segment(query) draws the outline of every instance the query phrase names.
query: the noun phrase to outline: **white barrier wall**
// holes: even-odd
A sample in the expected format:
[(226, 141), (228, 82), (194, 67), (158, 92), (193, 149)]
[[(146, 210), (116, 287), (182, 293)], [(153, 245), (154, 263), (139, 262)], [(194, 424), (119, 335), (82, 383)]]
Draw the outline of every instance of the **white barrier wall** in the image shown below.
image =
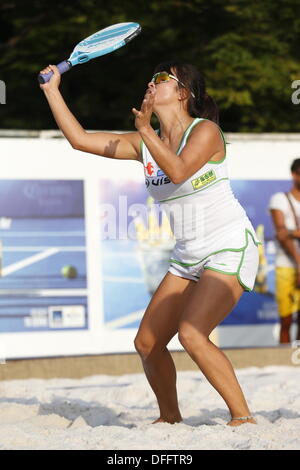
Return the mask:
[[(12, 192), (8, 201), (3, 202), (0, 214), (0, 240), (3, 245), (3, 262), (0, 280), (0, 358), (19, 358), (135, 351), (133, 344), (139, 322), (151, 297), (136, 258), (135, 251), (138, 241), (124, 240), (118, 245), (111, 245), (107, 252), (101, 239), (103, 216), (100, 209), (106, 202), (115, 203), (113, 188), (118, 188), (118, 197), (129, 195), (125, 202), (132, 204), (136, 195), (139, 202), (147, 200), (143, 167), (139, 162), (115, 160), (75, 151), (59, 132), (26, 132), (0, 131), (0, 161), (1, 165), (0, 196), (7, 197), (8, 182)], [(233, 181), (253, 181), (253, 193), (259, 181), (273, 181), (274, 193), (277, 189), (276, 180), (289, 182), (291, 161), (300, 156), (300, 134), (226, 134), (229, 174)], [(212, 339), (222, 347), (272, 346), (278, 343), (278, 324), (275, 313), (271, 322), (237, 322), (220, 326), (213, 332)], [(78, 275), (74, 280), (63, 277), (60, 272), (63, 265), (78, 265)], [(182, 350), (176, 336), (169, 344), (169, 349)], [(73, 197), (77, 198), (70, 213), (63, 214)], [(259, 307), (264, 311), (275, 309), (274, 302), (265, 307)], [(83, 213), (76, 214), (76, 209), (83, 203)], [(257, 293), (243, 294), (254, 297)]]

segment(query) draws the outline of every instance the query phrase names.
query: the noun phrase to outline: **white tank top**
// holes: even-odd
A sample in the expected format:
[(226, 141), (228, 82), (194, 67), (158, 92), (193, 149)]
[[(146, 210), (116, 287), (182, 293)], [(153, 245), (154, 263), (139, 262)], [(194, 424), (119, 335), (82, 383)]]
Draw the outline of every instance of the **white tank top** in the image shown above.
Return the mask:
[[(154, 160), (144, 142), (141, 143), (141, 147), (144, 167), (146, 187), (153, 198), (163, 208), (169, 219), (172, 230), (177, 242), (184, 243), (195, 240), (201, 243), (204, 252), (213, 246), (217, 248), (220, 244), (224, 233), (232, 233), (242, 224), (250, 229), (256, 241), (259, 241), (245, 211), (233, 194), (228, 176), (226, 154), (226, 143), (221, 129), (221, 135), (224, 141), (225, 149), (225, 155), (223, 159), (217, 162), (209, 161), (190, 177), (181, 183), (175, 184), (164, 173)], [(177, 156), (185, 146), (191, 131), (203, 118), (195, 118), (184, 134), (177, 152)]]

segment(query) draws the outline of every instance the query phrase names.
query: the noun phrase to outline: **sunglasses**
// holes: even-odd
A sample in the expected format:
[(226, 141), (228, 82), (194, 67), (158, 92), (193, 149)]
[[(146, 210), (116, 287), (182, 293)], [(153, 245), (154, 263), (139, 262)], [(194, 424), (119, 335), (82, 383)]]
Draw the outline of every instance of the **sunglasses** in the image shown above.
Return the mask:
[[(167, 82), (171, 79), (174, 79), (184, 87), (186, 88), (186, 87), (178, 78), (173, 75), (168, 73), (169, 72), (162, 71), (164, 72), (159, 72), (155, 74), (152, 78), (151, 82), (155, 83), (156, 84)], [(193, 92), (191, 92), (192, 97), (195, 98), (195, 96)]]

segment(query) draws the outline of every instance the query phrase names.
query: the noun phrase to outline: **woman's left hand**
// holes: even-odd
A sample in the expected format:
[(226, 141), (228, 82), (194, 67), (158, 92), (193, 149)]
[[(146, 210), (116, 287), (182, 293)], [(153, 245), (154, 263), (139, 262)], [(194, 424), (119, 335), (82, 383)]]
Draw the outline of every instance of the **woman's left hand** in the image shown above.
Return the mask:
[(154, 84), (150, 84), (145, 95), (140, 111), (139, 112), (136, 108), (132, 108), (132, 111), (135, 116), (135, 126), (137, 130), (141, 130), (143, 128), (150, 126), (150, 122), (153, 111), (154, 100), (156, 93), (156, 88)]

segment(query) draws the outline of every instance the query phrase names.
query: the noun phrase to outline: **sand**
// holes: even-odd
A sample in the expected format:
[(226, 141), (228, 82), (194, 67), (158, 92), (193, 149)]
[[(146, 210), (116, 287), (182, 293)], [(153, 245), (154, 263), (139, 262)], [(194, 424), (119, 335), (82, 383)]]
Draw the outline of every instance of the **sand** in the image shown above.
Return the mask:
[(180, 408), (183, 418), (183, 422), (172, 425), (165, 423), (151, 424), (158, 416), (157, 402), (144, 374), (134, 374), (118, 376), (102, 375), (92, 376), (80, 379), (55, 379), (43, 380), (37, 379), (0, 381), (0, 450), (27, 449), (36, 450), (54, 449), (137, 450), (141, 449), (190, 450), (252, 449), (289, 450), (300, 449), (300, 366), (269, 366), (262, 368), (253, 367), (235, 370), (251, 410), (257, 421), (257, 425), (248, 423), (237, 427), (226, 426), (230, 416), (226, 405), (223, 400), (208, 382), (201, 372), (193, 371), (180, 371), (177, 375), (177, 384)]

